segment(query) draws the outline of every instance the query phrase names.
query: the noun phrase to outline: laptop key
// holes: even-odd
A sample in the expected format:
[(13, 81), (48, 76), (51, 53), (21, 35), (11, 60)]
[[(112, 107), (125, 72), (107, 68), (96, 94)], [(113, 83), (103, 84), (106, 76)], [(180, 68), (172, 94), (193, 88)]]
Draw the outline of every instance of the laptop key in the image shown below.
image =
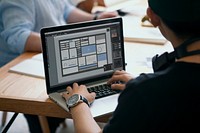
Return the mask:
[(93, 87), (87, 88), (88, 90), (88, 92), (92, 93), (90, 92), (95, 92), (96, 94), (95, 100), (96, 99), (101, 98), (106, 96), (111, 95), (118, 93), (117, 91), (111, 89), (110, 86), (109, 86), (106, 84), (102, 85), (101, 85)]

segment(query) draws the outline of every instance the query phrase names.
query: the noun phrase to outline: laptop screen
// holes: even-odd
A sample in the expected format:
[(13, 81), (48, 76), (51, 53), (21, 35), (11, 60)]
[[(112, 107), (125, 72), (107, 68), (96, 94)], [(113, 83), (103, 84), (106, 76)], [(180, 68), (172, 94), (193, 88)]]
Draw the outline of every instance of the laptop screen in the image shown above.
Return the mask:
[(90, 22), (86, 22), (73, 24), (57, 27), (53, 27), (45, 28), (41, 30), (41, 34), (43, 46), (43, 50), (45, 70), (45, 74), (47, 82), (50, 88), (55, 88), (64, 85), (69, 85), (75, 82), (82, 83), (86, 84), (88, 82), (110, 77), (115, 70), (124, 70), (124, 55), (123, 38), (122, 23), (121, 18), (115, 18), (113, 19), (109, 19), (101, 20)]

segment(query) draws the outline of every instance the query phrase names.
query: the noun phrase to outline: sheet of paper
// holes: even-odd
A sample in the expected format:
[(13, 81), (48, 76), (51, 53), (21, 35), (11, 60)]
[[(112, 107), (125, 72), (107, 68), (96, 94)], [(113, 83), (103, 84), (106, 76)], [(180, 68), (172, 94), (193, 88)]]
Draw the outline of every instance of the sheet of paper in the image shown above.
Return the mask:
[(166, 40), (160, 32), (158, 28), (150, 27), (143, 27), (141, 24), (141, 19), (140, 17), (132, 16), (126, 16), (124, 17), (123, 18), (123, 22), (124, 36), (124, 40), (127, 41), (138, 42), (145, 43), (162, 44), (162, 45), (166, 43), (167, 40)]
[(42, 53), (40, 53), (35, 55), (31, 58), (33, 59), (41, 61), (43, 61), (43, 58)]
[(30, 76), (41, 78), (45, 78), (44, 70), (44, 66), (42, 56), (42, 54), (38, 54), (34, 56), (32, 56), (34, 57), (23, 61), (16, 65), (12, 67), (11, 67), (9, 71), (12, 72), (14, 72)]
[(130, 10), (131, 6), (133, 6), (139, 2), (141, 1), (139, 0), (111, 0), (113, 1), (109, 0), (105, 0), (105, 4), (107, 8), (104, 10), (109, 11), (116, 11), (114, 10), (129, 8)]

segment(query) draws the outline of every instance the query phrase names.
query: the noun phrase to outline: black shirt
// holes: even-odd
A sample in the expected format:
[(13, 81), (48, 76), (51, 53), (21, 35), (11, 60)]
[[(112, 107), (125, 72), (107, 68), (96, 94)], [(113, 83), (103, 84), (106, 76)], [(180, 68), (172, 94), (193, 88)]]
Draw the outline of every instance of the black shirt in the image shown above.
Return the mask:
[(104, 128), (103, 132), (106, 133), (146, 133), (166, 133), (177, 132), (175, 133), (184, 132), (200, 132), (200, 68), (200, 64), (177, 62), (179, 63), (175, 63), (165, 70), (151, 74), (142, 74), (135, 79), (131, 80), (127, 83), (126, 88), (119, 97), (118, 102), (118, 106), (114, 112), (112, 117), (108, 123)]

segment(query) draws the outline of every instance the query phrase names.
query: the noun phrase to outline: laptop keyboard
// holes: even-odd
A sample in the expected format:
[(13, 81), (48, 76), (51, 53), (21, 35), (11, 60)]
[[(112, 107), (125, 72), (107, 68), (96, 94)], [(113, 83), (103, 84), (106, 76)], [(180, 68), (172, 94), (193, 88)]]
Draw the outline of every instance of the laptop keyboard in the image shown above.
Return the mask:
[(120, 92), (116, 90), (112, 90), (110, 86), (106, 84), (104, 84), (102, 85), (96, 86), (88, 88), (87, 88), (90, 93), (93, 92), (97, 93), (96, 94), (95, 100), (96, 99), (101, 98), (106, 96), (116, 94)]

